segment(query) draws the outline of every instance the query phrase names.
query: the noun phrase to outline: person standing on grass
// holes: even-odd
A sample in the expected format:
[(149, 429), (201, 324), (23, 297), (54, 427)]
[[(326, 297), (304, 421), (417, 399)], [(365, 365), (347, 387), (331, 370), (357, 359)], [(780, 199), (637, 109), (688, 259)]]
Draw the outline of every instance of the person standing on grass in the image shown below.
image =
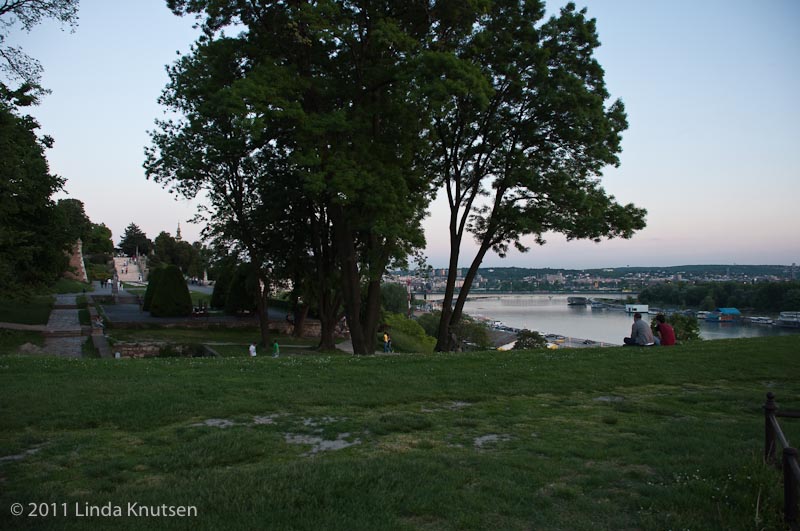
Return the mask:
[(278, 358), (280, 353), (280, 349), (277, 340), (274, 340), (273, 345), (273, 353), (272, 357), (274, 358)]
[(651, 346), (655, 345), (655, 338), (649, 326), (642, 319), (641, 313), (637, 312), (634, 315), (634, 322), (631, 331), (631, 337), (624, 337), (624, 346)]
[(383, 352), (386, 353), (391, 352), (391, 338), (388, 333), (389, 332), (385, 332), (383, 337), (383, 341), (384, 345)]
[(656, 319), (657, 323), (655, 332), (659, 340), (661, 346), (668, 346), (675, 345), (676, 342), (674, 330), (672, 326), (666, 323), (666, 317), (662, 314), (657, 314)]
[(249, 347), (249, 353), (251, 357), (256, 357), (256, 347), (255, 343), (251, 343)]

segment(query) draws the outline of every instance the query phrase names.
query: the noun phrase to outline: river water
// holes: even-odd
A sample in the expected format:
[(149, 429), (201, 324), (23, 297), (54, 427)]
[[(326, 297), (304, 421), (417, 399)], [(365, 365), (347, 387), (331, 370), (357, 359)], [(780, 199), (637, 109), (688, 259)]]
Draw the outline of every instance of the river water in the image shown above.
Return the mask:
[[(476, 295), (465, 303), (464, 312), (474, 317), (484, 317), (515, 328), (525, 328), (545, 334), (556, 334), (614, 344), (622, 344), (623, 337), (630, 335), (632, 320), (632, 316), (622, 311), (593, 309), (589, 306), (568, 306), (567, 295)], [(703, 339), (718, 339), (796, 334), (800, 338), (800, 330), (766, 325), (735, 324), (729, 323), (709, 323), (700, 320), (700, 334)], [(616, 298), (624, 300), (627, 295), (603, 295), (604, 298)], [(644, 314), (643, 318), (648, 322), (656, 316)]]

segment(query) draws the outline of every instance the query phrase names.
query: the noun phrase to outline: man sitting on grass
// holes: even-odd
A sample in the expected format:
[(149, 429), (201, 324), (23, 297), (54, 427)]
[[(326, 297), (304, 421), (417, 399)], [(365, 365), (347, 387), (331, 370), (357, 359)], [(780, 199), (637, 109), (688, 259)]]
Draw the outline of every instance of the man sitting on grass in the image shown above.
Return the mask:
[(642, 319), (641, 313), (637, 312), (634, 315), (634, 322), (631, 331), (631, 337), (624, 337), (624, 346), (651, 346), (655, 345), (655, 338), (650, 328)]

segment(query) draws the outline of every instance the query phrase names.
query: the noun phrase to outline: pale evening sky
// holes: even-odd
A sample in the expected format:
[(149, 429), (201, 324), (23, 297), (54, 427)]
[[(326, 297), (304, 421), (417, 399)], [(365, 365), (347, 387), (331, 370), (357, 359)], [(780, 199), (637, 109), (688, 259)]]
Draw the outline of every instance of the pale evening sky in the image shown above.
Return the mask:
[[(757, 264), (788, 264), (800, 261), (800, 106), (796, 104), (800, 86), (800, 4), (794, 0), (672, 0), (584, 0), (575, 2), (596, 19), (602, 45), (596, 54), (605, 71), (608, 91), (626, 104), (630, 126), (624, 134), (620, 168), (608, 168), (602, 183), (620, 201), (648, 209), (647, 227), (629, 240), (567, 242), (555, 234), (525, 255), (512, 251), (506, 260), (489, 254), (484, 266), (576, 268), (724, 263)], [(111, 227), (115, 244), (128, 224), (137, 223), (152, 240), (162, 229), (174, 234), (179, 221), (184, 239), (197, 241), (201, 227), (189, 224), (197, 202), (177, 200), (159, 185), (143, 178), (143, 148), (150, 143), (147, 133), (164, 111), (156, 101), (167, 81), (165, 66), (187, 51), (194, 39), (193, 19), (174, 17), (162, 0), (81, 0), (76, 32), (61, 31), (59, 24), (45, 23), (26, 35), (16, 28), (9, 38), (44, 65), (43, 85), (53, 91), (33, 112), (45, 133), (54, 137), (56, 146), (47, 153), (51, 171), (67, 179), (68, 196), (82, 200), (91, 219)], [(431, 204), (431, 217), (425, 222), (429, 263), (439, 268), (447, 264), (446, 204), (441, 199)], [(465, 244), (460, 265), (468, 265), (473, 249)], [(549, 1), (549, 13), (566, 3)]]

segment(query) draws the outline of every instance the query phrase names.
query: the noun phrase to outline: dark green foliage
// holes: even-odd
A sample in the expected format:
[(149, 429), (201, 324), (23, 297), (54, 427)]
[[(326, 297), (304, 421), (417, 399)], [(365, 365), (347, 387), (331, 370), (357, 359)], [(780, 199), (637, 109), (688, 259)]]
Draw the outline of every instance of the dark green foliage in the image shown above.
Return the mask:
[(84, 243), (88, 241), (92, 233), (92, 224), (85, 212), (84, 205), (80, 200), (74, 199), (59, 199), (55, 206), (58, 223), (62, 224), (64, 233), (68, 241), (75, 242), (80, 238)]
[[(162, 231), (154, 240), (154, 254), (151, 259), (155, 263), (167, 265), (170, 264), (178, 266), (184, 274), (191, 274), (190, 269), (192, 265), (197, 263), (199, 259), (199, 248), (185, 241), (176, 239), (166, 232)], [(197, 272), (195, 267), (194, 276), (201, 276), (202, 272)]]
[(381, 285), (381, 300), (384, 311), (406, 315), (408, 312), (408, 293), (406, 287), (395, 283), (385, 283)]
[(674, 314), (667, 317), (667, 322), (673, 327), (677, 341), (682, 341), (682, 342), (700, 339), (699, 325), (697, 319), (693, 316), (678, 314)]
[(518, 333), (518, 338), (513, 348), (515, 350), (528, 350), (542, 348), (546, 347), (548, 341), (538, 332), (525, 329)]
[(753, 284), (745, 284), (737, 282), (709, 282), (693, 284), (683, 282), (665, 283), (643, 288), (639, 294), (639, 300), (644, 303), (665, 305), (686, 308), (697, 308), (703, 310), (713, 310), (718, 307), (733, 307), (765, 312), (795, 311), (800, 310), (800, 282), (792, 281), (788, 282), (761, 282)]
[(145, 255), (149, 254), (153, 246), (152, 242), (148, 239), (145, 233), (135, 224), (132, 223), (127, 226), (120, 242), (119, 247), (124, 254), (128, 256)]
[(228, 293), (236, 270), (232, 268), (224, 268), (219, 271), (216, 279), (214, 285), (210, 304), (212, 308), (224, 308)]
[(50, 137), (37, 138), (39, 125), (35, 119), (19, 112), (19, 105), (32, 103), (28, 95), (29, 87), (12, 92), (0, 83), (0, 292), (8, 295), (48, 285), (57, 279), (67, 267), (68, 261), (66, 253), (74, 243), (60, 218), (51, 197), (63, 187), (64, 180), (50, 173), (44, 150), (52, 146), (53, 141)]
[[(480, 5), (480, 23), (463, 24), (464, 33), (439, 43), (461, 67), (453, 72), (440, 73), (440, 94), (433, 99), (432, 167), (448, 196), (450, 215), (450, 263), (463, 263), (460, 253), (465, 235), (471, 232), (479, 246), (456, 297), (455, 274), (448, 277), (436, 350), (455, 349), (453, 338), (477, 269), (489, 250), (503, 257), (512, 246), (523, 252), (529, 250), (521, 241), (527, 235), (538, 244), (545, 244), (544, 235), (549, 232), (563, 233), (567, 239), (629, 238), (645, 226), (645, 211), (631, 204), (623, 205), (603, 189), (600, 180), (604, 167), (618, 164), (622, 133), (628, 126), (623, 102), (610, 100), (604, 82), (603, 69), (592, 54), (600, 44), (594, 21), (570, 2), (546, 22), (543, 2), (496, 1)], [(483, 195), (489, 196), (481, 207), (476, 201)]]
[(92, 222), (88, 237), (83, 242), (84, 254), (98, 254), (102, 253), (110, 255), (114, 249), (111, 230), (102, 223), (97, 225)]
[(485, 324), (475, 320), (470, 317), (465, 315), (456, 326), (452, 327), (451, 330), (454, 334), (457, 342), (463, 350), (487, 349), (490, 345), (490, 340), (487, 326)]
[(249, 263), (240, 265), (232, 276), (230, 286), (225, 301), (225, 313), (233, 315), (242, 312), (255, 312), (257, 308), (257, 280), (253, 266)]
[(150, 314), (156, 317), (170, 317), (187, 316), (191, 314), (192, 310), (192, 302), (186, 282), (180, 270), (177, 266), (170, 265), (164, 268), (154, 293), (150, 306)]
[(165, 268), (155, 268), (150, 270), (148, 277), (148, 282), (143, 301), (142, 309), (145, 311), (149, 311), (155, 293), (158, 289), (158, 285), (162, 277)]
[(441, 317), (441, 311), (433, 311), (435, 312), (425, 313), (418, 316), (416, 320), (425, 331), (427, 335), (435, 338), (438, 332), (439, 324)]
[(402, 314), (393, 313), (386, 316), (385, 323), (388, 332), (391, 337), (393, 351), (398, 352), (425, 353), (432, 353), (435, 342), (434, 338), (428, 335), (418, 322), (408, 318)]

